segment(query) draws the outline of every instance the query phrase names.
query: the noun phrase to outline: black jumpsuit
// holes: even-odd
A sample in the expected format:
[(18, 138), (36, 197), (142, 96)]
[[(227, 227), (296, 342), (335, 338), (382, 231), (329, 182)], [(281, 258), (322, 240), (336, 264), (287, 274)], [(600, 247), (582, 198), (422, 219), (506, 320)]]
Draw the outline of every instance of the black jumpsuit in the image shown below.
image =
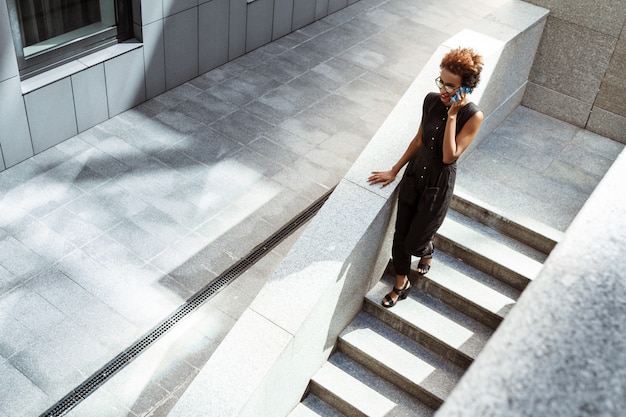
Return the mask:
[[(429, 93), (424, 100), (422, 120), (422, 143), (410, 160), (399, 186), (397, 216), (392, 251), (393, 263), (397, 275), (408, 275), (410, 270), (411, 256), (430, 258), (434, 250), (432, 239), (443, 222), (452, 198), (456, 175), (456, 161), (450, 164), (443, 164), (443, 141), (447, 118), (448, 107), (443, 104), (438, 93)], [(465, 124), (479, 109), (475, 104), (470, 102), (458, 111), (456, 126), (457, 135)]]

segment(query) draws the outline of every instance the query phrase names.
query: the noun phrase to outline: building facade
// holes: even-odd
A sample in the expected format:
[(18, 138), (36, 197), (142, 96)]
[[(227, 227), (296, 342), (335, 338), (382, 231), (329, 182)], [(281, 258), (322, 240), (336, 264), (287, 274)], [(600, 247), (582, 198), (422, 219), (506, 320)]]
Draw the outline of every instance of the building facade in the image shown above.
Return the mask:
[(0, 0), (0, 172), (118, 114), (227, 62), (341, 9), (358, 0), (81, 0), (78, 7), (76, 2), (24, 0)]

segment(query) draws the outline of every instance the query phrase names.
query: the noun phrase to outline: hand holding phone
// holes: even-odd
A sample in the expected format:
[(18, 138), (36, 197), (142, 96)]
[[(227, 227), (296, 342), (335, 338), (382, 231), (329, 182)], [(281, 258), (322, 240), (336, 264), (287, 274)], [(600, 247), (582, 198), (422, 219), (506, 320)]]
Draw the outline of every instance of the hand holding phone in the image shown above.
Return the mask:
[(470, 94), (472, 91), (472, 89), (468, 87), (464, 86), (462, 86), (459, 91), (454, 95), (450, 101), (450, 103), (453, 103), (458, 101), (462, 99), (461, 94), (461, 93)]

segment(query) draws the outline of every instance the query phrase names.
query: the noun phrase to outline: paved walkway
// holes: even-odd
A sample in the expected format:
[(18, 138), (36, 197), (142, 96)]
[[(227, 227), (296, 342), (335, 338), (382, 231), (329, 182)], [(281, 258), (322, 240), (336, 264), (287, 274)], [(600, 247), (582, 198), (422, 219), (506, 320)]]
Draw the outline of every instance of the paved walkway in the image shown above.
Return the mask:
[[(350, 166), (438, 45), (457, 31), (492, 11), (502, 1), (364, 0), (153, 99), (0, 174), (0, 413), (0, 417), (40, 415), (158, 324), (198, 291), (336, 184)], [(522, 108), (466, 159), (459, 171), (459, 185), (491, 203), (526, 214), (563, 230), (623, 146)], [(70, 412), (68, 416), (165, 416), (297, 238), (296, 233), (260, 260), (256, 265), (179, 323)]]

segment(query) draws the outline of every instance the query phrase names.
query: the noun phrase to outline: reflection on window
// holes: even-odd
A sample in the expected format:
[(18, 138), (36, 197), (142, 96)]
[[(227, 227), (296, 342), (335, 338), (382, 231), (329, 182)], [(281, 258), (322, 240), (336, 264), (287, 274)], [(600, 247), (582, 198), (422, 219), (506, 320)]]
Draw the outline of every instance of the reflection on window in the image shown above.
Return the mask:
[[(36, 75), (116, 43), (132, 38), (131, 0), (6, 0), (18, 64), (22, 79)], [(157, 0), (151, 6), (156, 7)]]
[(74, 41), (115, 26), (115, 13), (113, 0), (18, 0), (17, 5), (24, 56), (25, 58), (57, 47), (64, 44)]

